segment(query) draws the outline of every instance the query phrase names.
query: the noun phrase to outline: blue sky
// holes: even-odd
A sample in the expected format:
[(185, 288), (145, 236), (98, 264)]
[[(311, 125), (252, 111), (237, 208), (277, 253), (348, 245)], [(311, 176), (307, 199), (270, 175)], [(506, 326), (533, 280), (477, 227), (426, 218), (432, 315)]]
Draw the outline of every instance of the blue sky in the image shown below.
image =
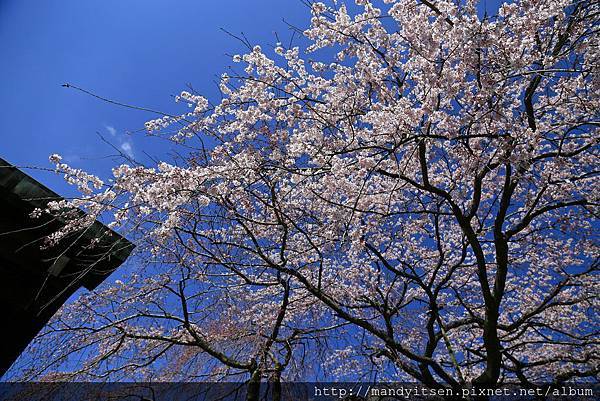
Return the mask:
[[(190, 82), (197, 91), (213, 99), (218, 95), (214, 81), (232, 62), (226, 55), (244, 51), (241, 44), (220, 30), (224, 28), (237, 34), (243, 31), (250, 41), (267, 45), (276, 43), (274, 31), (286, 39), (291, 34), (283, 19), (305, 27), (311, 16), (299, 0), (263, 0), (251, 1), (229, 0), (210, 1), (190, 0), (101, 0), (0, 0), (0, 107), (4, 118), (0, 119), (0, 156), (19, 166), (49, 166), (48, 155), (55, 152), (61, 154), (74, 166), (103, 172), (113, 163), (102, 158), (115, 152), (98, 137), (98, 132), (125, 151), (143, 159), (143, 151), (159, 156), (165, 152), (167, 144), (146, 139), (143, 132), (127, 133), (142, 128), (146, 120), (157, 116), (108, 104), (60, 85), (68, 82), (119, 101), (169, 112), (180, 110), (171, 99)], [(60, 194), (68, 195), (74, 192), (57, 177), (47, 173), (28, 171)]]

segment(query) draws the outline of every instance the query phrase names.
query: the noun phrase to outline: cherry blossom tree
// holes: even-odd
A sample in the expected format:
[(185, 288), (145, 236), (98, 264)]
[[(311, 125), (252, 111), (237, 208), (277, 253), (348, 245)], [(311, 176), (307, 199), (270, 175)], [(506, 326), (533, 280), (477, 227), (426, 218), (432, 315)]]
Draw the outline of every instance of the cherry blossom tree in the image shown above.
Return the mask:
[(40, 212), (64, 217), (72, 207), (84, 209), (91, 218), (74, 220), (48, 241), (56, 241), (86, 226), (93, 218), (109, 219), (112, 227), (137, 241), (140, 271), (110, 287), (85, 296), (61, 312), (31, 347), (32, 362), (20, 377), (56, 379), (234, 380), (251, 382), (320, 379), (416, 381), (433, 388), (488, 388), (511, 382), (528, 387), (541, 383), (595, 380), (599, 371), (598, 302), (598, 127), (600, 123), (600, 3), (580, 0), (521, 0), (502, 5), (495, 16), (479, 16), (473, 0), (356, 0), (356, 5), (311, 3), (311, 26), (302, 32), (311, 44), (303, 49), (277, 44), (272, 52), (257, 46), (233, 58), (234, 68), (219, 81), (223, 99), (213, 103), (197, 93), (183, 92), (175, 100), (190, 108), (183, 113), (164, 116), (146, 123), (147, 133), (171, 139), (182, 155), (153, 166), (130, 162), (116, 167), (107, 182), (63, 163), (58, 155), (51, 156), (57, 170), (81, 190), (81, 197)]

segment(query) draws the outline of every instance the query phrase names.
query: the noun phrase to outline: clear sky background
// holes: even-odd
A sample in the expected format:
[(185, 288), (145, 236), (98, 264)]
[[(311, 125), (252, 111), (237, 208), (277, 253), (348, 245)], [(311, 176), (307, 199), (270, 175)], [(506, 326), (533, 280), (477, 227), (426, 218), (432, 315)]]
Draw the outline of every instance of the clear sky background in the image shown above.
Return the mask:
[[(290, 38), (291, 32), (282, 19), (306, 27), (311, 16), (300, 0), (84, 0), (0, 0), (0, 144), (0, 156), (18, 166), (49, 166), (48, 155), (55, 152), (63, 155), (66, 161), (77, 167), (103, 172), (115, 163), (102, 158), (117, 153), (99, 138), (98, 132), (116, 146), (142, 159), (144, 151), (157, 156), (164, 154), (167, 145), (157, 140), (148, 140), (142, 132), (136, 132), (154, 115), (108, 104), (60, 85), (68, 82), (115, 100), (168, 112), (188, 111), (174, 104), (172, 96), (181, 92), (189, 82), (199, 92), (214, 100), (218, 95), (214, 81), (233, 63), (227, 55), (244, 51), (243, 45), (219, 29), (223, 28), (237, 34), (243, 31), (251, 42), (266, 45), (276, 43), (274, 31), (284, 38)], [(67, 195), (74, 193), (60, 178), (46, 173), (26, 170), (60, 194)]]
[[(274, 31), (285, 41), (291, 39), (291, 32), (284, 20), (303, 29), (309, 25), (310, 12), (299, 0), (0, 0), (0, 137), (0, 156), (15, 165), (49, 167), (48, 155), (55, 152), (64, 156), (67, 162), (94, 172), (106, 173), (115, 162), (104, 158), (116, 152), (99, 138), (98, 133), (126, 152), (144, 160), (144, 151), (159, 157), (167, 151), (167, 144), (146, 138), (143, 132), (137, 131), (154, 115), (108, 104), (61, 85), (68, 82), (109, 98), (136, 105), (173, 113), (183, 110), (175, 105), (172, 97), (184, 90), (187, 83), (211, 100), (219, 97), (214, 81), (233, 63), (227, 55), (244, 52), (243, 45), (219, 29), (223, 28), (235, 34), (243, 32), (252, 43), (267, 46), (276, 43)], [(58, 176), (42, 172), (26, 170), (58, 193), (68, 196), (75, 193)], [(481, 6), (494, 14), (499, 0), (489, 0)]]

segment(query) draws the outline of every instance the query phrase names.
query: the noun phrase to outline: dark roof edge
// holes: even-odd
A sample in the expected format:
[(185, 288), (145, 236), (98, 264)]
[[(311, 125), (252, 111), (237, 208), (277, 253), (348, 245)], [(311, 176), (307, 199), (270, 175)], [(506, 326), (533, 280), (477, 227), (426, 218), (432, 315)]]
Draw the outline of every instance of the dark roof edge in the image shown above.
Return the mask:
[[(44, 208), (49, 201), (65, 199), (18, 168), (0, 157), (0, 186), (17, 197), (32, 208)], [(111, 250), (108, 258), (118, 259), (114, 261), (115, 268), (125, 261), (135, 247), (129, 240), (97, 220), (83, 233), (83, 238), (90, 240), (93, 238), (102, 238), (102, 242), (104, 246), (109, 246)], [(104, 278), (97, 280), (92, 280), (89, 287), (94, 287), (101, 283)], [(86, 213), (81, 210), (82, 215)]]

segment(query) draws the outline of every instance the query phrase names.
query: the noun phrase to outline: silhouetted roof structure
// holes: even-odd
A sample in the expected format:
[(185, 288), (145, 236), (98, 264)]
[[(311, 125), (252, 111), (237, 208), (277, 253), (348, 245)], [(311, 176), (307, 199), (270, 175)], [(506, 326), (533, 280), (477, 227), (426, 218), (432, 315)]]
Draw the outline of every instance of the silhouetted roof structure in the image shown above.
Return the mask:
[[(64, 223), (44, 213), (40, 219), (32, 219), (29, 214), (36, 208), (44, 208), (49, 201), (63, 199), (34, 179), (0, 158), (0, 307), (4, 327), (0, 344), (0, 376), (2, 376), (63, 303), (80, 287), (92, 290), (125, 261), (134, 247), (129, 241), (97, 221), (87, 229), (69, 236), (50, 248), (43, 248), (43, 238), (59, 229)], [(93, 239), (98, 241), (90, 248)]]

